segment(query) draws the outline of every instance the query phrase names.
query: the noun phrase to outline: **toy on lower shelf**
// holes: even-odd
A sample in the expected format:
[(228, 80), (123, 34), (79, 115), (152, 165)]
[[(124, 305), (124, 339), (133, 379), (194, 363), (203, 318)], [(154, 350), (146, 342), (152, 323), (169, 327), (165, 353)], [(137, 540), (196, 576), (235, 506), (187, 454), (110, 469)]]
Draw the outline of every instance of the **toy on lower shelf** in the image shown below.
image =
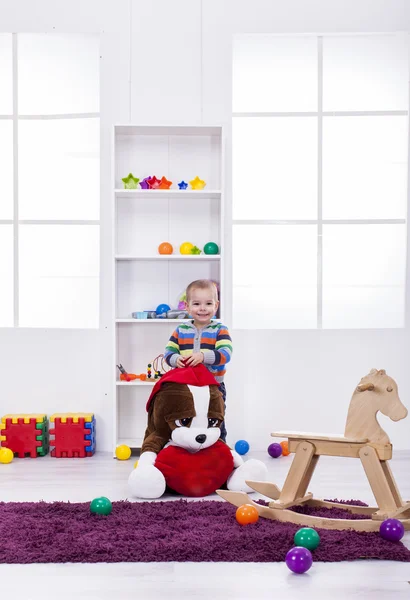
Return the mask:
[(55, 413), (50, 418), (50, 422), (54, 423), (54, 427), (50, 431), (50, 437), (51, 456), (58, 458), (83, 458), (92, 456), (95, 452), (96, 446), (96, 423), (94, 414), (90, 413)]
[(1, 446), (8, 448), (17, 456), (21, 458), (28, 456), (32, 458), (46, 455), (49, 451), (49, 437), (47, 416), (44, 414), (8, 414), (2, 417), (0, 425), (0, 436)]

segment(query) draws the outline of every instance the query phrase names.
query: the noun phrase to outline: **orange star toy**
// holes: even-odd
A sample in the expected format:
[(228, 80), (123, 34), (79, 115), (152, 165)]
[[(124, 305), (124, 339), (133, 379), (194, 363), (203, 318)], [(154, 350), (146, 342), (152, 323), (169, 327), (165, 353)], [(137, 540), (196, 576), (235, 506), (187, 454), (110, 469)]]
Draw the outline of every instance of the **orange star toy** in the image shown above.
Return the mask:
[(173, 182), (168, 180), (167, 180), (165, 176), (163, 176), (160, 181), (158, 189), (170, 189), (171, 186)]

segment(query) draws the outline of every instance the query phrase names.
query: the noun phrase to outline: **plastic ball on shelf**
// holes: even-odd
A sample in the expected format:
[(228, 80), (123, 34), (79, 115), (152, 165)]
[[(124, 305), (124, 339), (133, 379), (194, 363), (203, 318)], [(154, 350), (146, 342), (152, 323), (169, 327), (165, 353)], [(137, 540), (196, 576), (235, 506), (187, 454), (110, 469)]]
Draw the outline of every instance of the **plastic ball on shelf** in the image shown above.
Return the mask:
[(168, 242), (163, 242), (158, 246), (158, 250), (159, 254), (164, 255), (171, 255), (173, 252), (173, 245)]
[(320, 537), (316, 530), (311, 528), (306, 527), (300, 529), (295, 533), (294, 540), (295, 545), (297, 546), (306, 548), (311, 551), (316, 549), (319, 545), (320, 541)]
[(208, 255), (216, 255), (219, 253), (219, 249), (218, 245), (214, 242), (209, 242), (205, 244), (204, 249), (204, 253)]
[(189, 242), (185, 242), (180, 245), (180, 254), (185, 255), (190, 255), (191, 253), (191, 251), (194, 247), (195, 246), (191, 243)]
[(396, 542), (400, 541), (404, 535), (404, 527), (401, 521), (392, 518), (385, 520), (381, 523), (379, 531), (382, 538), (389, 541)]
[(156, 311), (155, 311), (157, 315), (160, 315), (165, 313), (171, 310), (169, 305), (164, 303), (157, 305)]
[(269, 445), (268, 450), (268, 454), (273, 458), (277, 458), (281, 456), (282, 454), (282, 448), (280, 444), (278, 443), (273, 443)]
[(244, 525), (252, 524), (257, 522), (259, 518), (259, 514), (256, 508), (250, 504), (245, 504), (241, 506), (236, 510), (236, 519), (239, 524)]
[(283, 456), (287, 456), (290, 454), (288, 446), (288, 442), (287, 441), (283, 441), (279, 443), (282, 449), (282, 454)]
[(250, 447), (249, 443), (245, 440), (238, 440), (235, 444), (235, 450), (238, 454), (243, 455), (244, 455), (249, 451)]
[(130, 458), (131, 454), (131, 449), (129, 446), (125, 445), (121, 445), (116, 448), (115, 452), (117, 459), (122, 460), (127, 460)]
[(313, 562), (312, 555), (309, 549), (302, 547), (297, 546), (288, 551), (285, 559), (287, 567), (293, 572), (297, 574), (301, 574), (307, 572), (311, 567)]
[(112, 510), (112, 503), (108, 498), (104, 497), (100, 497), (93, 499), (90, 505), (90, 509), (91, 513), (95, 514), (104, 515), (109, 515)]
[(8, 448), (4, 447), (0, 447), (0, 463), (3, 464), (7, 464), (11, 463), (14, 457), (14, 454), (12, 450)]

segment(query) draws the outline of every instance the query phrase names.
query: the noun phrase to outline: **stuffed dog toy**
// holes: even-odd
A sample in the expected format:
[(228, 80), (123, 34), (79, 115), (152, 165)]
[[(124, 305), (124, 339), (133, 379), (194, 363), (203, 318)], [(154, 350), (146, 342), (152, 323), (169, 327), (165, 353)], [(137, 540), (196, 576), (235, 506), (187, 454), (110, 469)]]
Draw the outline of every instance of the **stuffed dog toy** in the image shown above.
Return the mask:
[(203, 364), (197, 366), (171, 370), (161, 377), (155, 385), (147, 402), (148, 422), (137, 468), (132, 471), (128, 481), (131, 495), (139, 498), (152, 499), (161, 497), (167, 489), (189, 497), (199, 497), (208, 495), (225, 485), (229, 490), (252, 492), (245, 480), (267, 480), (267, 467), (260, 461), (252, 459), (245, 462), (220, 439), (220, 426), (224, 418), (224, 403), (216, 380)]

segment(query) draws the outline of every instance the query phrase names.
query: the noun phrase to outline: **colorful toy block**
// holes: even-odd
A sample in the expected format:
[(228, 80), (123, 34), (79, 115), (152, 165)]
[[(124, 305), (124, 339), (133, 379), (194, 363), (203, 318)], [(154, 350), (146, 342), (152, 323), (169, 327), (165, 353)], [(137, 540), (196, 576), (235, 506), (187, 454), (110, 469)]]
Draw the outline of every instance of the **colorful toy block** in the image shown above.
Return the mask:
[(0, 427), (0, 440), (1, 446), (9, 448), (18, 458), (23, 458), (29, 455), (32, 458), (46, 455), (49, 451), (49, 437), (47, 416), (44, 414), (7, 414), (1, 418)]
[(96, 443), (96, 437), (95, 418), (92, 413), (57, 413), (49, 417), (54, 426), (50, 431), (50, 437), (51, 456), (58, 458), (82, 458), (91, 456), (95, 453)]

